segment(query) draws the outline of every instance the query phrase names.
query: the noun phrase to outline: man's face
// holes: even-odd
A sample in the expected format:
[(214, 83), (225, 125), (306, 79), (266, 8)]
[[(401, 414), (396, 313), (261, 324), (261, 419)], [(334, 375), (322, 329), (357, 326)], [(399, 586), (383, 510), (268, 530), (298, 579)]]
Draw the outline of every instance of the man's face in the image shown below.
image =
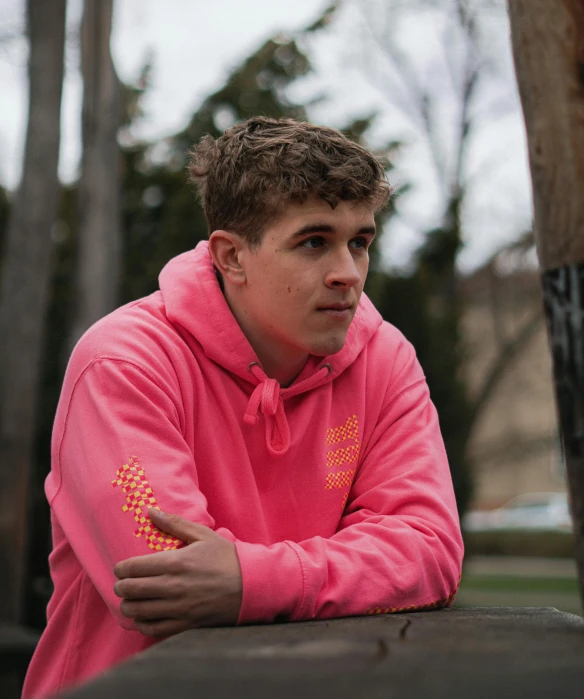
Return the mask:
[(368, 249), (375, 234), (374, 211), (369, 204), (341, 201), (334, 210), (325, 202), (315, 197), (302, 204), (289, 204), (278, 219), (265, 231), (260, 247), (250, 249), (245, 244), (238, 257), (245, 274), (245, 283), (239, 288), (234, 313), (266, 370), (270, 367), (301, 367), (308, 355), (326, 356), (338, 352), (344, 345), (348, 329), (356, 311), (368, 270)]

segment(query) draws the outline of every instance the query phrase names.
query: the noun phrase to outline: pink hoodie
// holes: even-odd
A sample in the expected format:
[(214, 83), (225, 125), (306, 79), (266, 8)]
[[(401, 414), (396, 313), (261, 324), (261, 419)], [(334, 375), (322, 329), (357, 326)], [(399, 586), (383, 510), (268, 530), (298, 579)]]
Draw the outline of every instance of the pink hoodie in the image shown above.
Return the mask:
[(265, 376), (252, 349), (226, 304), (215, 276), (206, 243), (170, 261), (160, 275), (160, 292), (122, 307), (93, 326), (78, 343), (68, 367), (55, 422), (52, 447), (52, 469), (45, 486), (51, 506), (54, 548), (49, 561), (55, 589), (48, 607), (48, 622), (27, 674), (23, 697), (45, 697), (89, 678), (153, 644), (154, 640), (137, 632), (119, 610), (120, 599), (114, 594), (114, 566), (119, 560), (181, 545), (149, 523), (146, 506), (152, 505), (208, 526), (235, 542), (243, 577), (243, 599), (239, 624), (382, 613), (450, 605), (459, 582), (463, 549), (451, 480), (435, 410), (413, 348), (394, 327), (384, 322), (364, 294), (342, 350), (326, 358), (311, 357), (297, 379), (287, 389)]

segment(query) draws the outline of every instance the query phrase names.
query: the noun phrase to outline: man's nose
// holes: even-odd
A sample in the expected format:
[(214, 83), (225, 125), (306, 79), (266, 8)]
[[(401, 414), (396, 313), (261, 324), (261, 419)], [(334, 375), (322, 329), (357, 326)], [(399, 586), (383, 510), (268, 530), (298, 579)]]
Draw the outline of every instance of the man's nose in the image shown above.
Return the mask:
[(358, 284), (361, 280), (361, 274), (356, 264), (354, 257), (349, 249), (346, 249), (335, 255), (331, 267), (326, 276), (325, 281), (326, 285), (330, 287), (341, 287), (350, 288)]

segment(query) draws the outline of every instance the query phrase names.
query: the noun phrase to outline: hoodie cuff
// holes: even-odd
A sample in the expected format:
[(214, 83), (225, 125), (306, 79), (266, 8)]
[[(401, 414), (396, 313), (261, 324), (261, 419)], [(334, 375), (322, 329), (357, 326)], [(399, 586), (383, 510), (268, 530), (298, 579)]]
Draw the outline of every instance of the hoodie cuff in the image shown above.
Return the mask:
[(268, 546), (237, 541), (235, 544), (242, 574), (243, 596), (238, 624), (273, 622), (278, 617), (287, 620), (292, 620), (302, 605), (304, 594), (304, 576), (302, 563), (297, 552), (286, 542), (281, 542)]

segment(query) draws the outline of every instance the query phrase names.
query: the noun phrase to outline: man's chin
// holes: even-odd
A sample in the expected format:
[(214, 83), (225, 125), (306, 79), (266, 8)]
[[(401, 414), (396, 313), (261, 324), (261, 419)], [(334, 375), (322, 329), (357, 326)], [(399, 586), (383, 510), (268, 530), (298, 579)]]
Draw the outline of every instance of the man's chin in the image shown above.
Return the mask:
[(346, 341), (346, 333), (345, 335), (330, 337), (320, 342), (314, 343), (314, 344), (310, 351), (311, 355), (322, 357), (334, 355), (341, 351), (344, 346)]

